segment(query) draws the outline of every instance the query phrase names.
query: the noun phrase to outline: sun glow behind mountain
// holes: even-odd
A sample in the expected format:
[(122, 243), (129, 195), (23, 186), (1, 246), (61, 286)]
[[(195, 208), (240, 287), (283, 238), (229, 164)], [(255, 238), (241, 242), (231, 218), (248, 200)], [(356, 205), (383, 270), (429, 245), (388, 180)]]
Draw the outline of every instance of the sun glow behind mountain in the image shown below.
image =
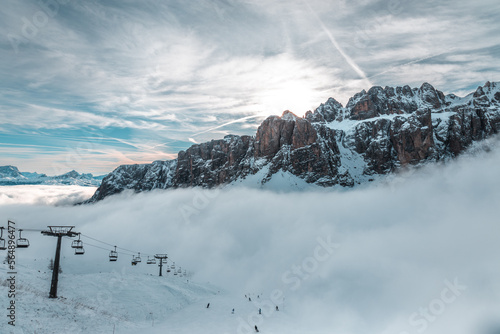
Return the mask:
[[(15, 165), (22, 169), (54, 174), (55, 169), (76, 170), (97, 175), (109, 172), (120, 164), (171, 158), (192, 144), (189, 138), (199, 143), (221, 138), (226, 134), (252, 135), (264, 116), (279, 115), (287, 109), (300, 116), (332, 97), (345, 104), (350, 96), (372, 85), (389, 86), (408, 85), (419, 86), (424, 82), (430, 82), (445, 93), (468, 93), (484, 82), (498, 80), (499, 68), (484, 64), (498, 64), (498, 47), (497, 0), (483, 0), (481, 6), (465, 1), (399, 1), (393, 2), (367, 1), (255, 1), (178, 3), (174, 1), (123, 2), (29, 1), (5, 0), (0, 13), (0, 37), (3, 46), (0, 50), (0, 91), (4, 92), (0, 100), (0, 165)], [(449, 38), (450, 31), (454, 31), (454, 39)]]

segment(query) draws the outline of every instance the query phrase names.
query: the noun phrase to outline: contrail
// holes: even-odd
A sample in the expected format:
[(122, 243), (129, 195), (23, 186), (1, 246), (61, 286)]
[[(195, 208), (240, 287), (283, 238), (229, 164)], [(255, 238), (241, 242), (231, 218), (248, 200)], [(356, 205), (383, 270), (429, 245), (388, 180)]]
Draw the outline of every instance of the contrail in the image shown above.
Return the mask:
[(248, 116), (234, 120), (230, 121), (212, 128), (193, 134), (192, 137), (205, 133), (215, 130), (228, 125), (246, 120), (253, 118), (262, 117), (268, 116), (264, 114), (256, 114), (258, 115), (254, 115)]
[(390, 68), (389, 69), (373, 75), (369, 77), (371, 78), (390, 72), (397, 68), (413, 64), (429, 59), (448, 53), (453, 50), (457, 48), (455, 47), (453, 47), (449, 49), (440, 53), (435, 54), (425, 57), (421, 58), (402, 64), (394, 66)]
[(321, 19), (313, 9), (308, 2), (304, 1), (302, 3), (306, 4), (310, 11), (320, 24), (322, 29), (326, 33), (332, 44), (354, 71), (367, 83), (369, 87), (373, 86), (371, 82), (364, 72), (355, 62), (350, 56), (346, 54), (338, 43), (333, 35), (327, 28)]

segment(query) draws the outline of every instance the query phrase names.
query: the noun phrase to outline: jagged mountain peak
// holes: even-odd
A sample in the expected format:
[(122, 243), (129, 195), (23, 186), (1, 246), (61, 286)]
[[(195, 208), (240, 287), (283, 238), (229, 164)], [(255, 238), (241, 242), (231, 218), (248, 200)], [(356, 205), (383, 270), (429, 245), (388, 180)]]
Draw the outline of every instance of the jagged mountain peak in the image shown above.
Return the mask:
[(0, 178), (24, 178), (24, 176), (22, 175), (17, 167), (10, 165), (6, 165), (8, 166), (0, 166)]
[(483, 86), (478, 86), (475, 92), (471, 94), (470, 93), (471, 97), (469, 103), (471, 106), (480, 107), (489, 107), (492, 105), (500, 105), (500, 83), (487, 81)]
[(282, 113), (281, 118), (282, 120), (289, 121), (296, 121), (299, 117), (290, 111), (288, 110), (286, 110)]
[(138, 192), (154, 189), (178, 188), (198, 186), (208, 188), (253, 180), (265, 187), (278, 173), (294, 184), (303, 183), (324, 186), (350, 187), (375, 180), (402, 167), (447, 160), (461, 153), (475, 141), (481, 140), (500, 132), (500, 98), (496, 83), (487, 83), (481, 88), (463, 98), (452, 95), (445, 95), (428, 83), (423, 83), (419, 88), (376, 86), (355, 94), (344, 107), (332, 97), (313, 111), (308, 111), (303, 118), (287, 110), (280, 116), (270, 116), (261, 123), (254, 136), (227, 136), (222, 139), (194, 145), (184, 151), (179, 152), (177, 159), (166, 161), (156, 161), (151, 164), (121, 166), (104, 178), (103, 182), (89, 202), (94, 202), (128, 188)]
[(419, 90), (422, 91), (436, 91), (434, 87), (429, 83), (428, 82), (424, 82), (420, 87)]
[(483, 86), (479, 86), (476, 91), (465, 97), (459, 97), (453, 94), (445, 95), (443, 92), (436, 89), (429, 82), (425, 82), (419, 87), (412, 88), (407, 85), (394, 87), (386, 86), (383, 88), (380, 86), (373, 86), (368, 91), (362, 90), (350, 98), (345, 108), (333, 98), (330, 98), (313, 111), (309, 111), (305, 114), (305, 118), (312, 122), (323, 122), (328, 123), (333, 121), (354, 120), (364, 120), (381, 116), (381, 115), (402, 114), (411, 114), (418, 110), (430, 109), (434, 112), (452, 111), (452, 108), (469, 104), (478, 106), (486, 107), (500, 102), (500, 85), (494, 82), (488, 82)]

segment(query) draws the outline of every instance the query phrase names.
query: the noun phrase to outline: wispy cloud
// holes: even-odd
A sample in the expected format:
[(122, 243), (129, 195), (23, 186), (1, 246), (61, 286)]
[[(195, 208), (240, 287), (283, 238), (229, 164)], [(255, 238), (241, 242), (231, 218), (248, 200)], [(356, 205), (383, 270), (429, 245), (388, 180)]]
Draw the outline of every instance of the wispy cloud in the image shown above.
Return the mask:
[[(327, 2), (323, 1), (254, 1), (250, 2), (200, 1), (194, 5), (176, 1), (129, 3), (118, 1), (70, 1), (35, 26), (34, 16), (43, 10), (36, 2), (6, 0), (0, 14), (0, 75), (0, 128), (7, 133), (12, 130), (33, 131), (86, 127), (127, 129), (133, 136), (127, 139), (136, 146), (145, 139), (168, 155), (189, 147), (191, 137), (198, 142), (216, 138), (228, 133), (252, 135), (262, 115), (280, 114), (285, 108), (301, 115), (333, 96), (345, 104), (350, 96), (372, 84), (385, 86), (407, 84), (418, 86), (426, 80), (446, 92), (463, 92), (488, 80), (498, 80), (499, 28), (495, 18), (500, 6), (494, 1), (485, 0), (481, 6), (465, 1), (384, 2), (376, 0)], [(175, 147), (161, 144), (175, 141)], [(462, 57), (459, 63), (451, 56)], [(108, 141), (110, 147), (121, 148)]]

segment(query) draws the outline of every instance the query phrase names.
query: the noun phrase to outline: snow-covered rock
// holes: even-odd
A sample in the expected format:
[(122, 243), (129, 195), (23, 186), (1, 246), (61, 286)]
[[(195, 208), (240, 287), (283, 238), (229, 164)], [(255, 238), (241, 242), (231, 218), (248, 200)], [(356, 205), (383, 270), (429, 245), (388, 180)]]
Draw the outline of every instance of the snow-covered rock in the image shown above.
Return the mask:
[(372, 181), (405, 166), (447, 160), (458, 155), (473, 143), (500, 132), (500, 84), (487, 82), (484, 86), (463, 98), (452, 95), (445, 95), (426, 82), (420, 88), (400, 87), (375, 87), (354, 95), (344, 107), (332, 97), (313, 112), (308, 112), (301, 118), (286, 110), (282, 116), (269, 116), (259, 127), (255, 136), (227, 136), (223, 139), (194, 145), (185, 151), (179, 152), (177, 160), (157, 161), (151, 164), (121, 166), (104, 178), (101, 185), (89, 202), (94, 202), (127, 189), (132, 189), (137, 192), (155, 189), (178, 188), (198, 186), (207, 188), (236, 183), (250, 176), (259, 176), (261, 185), (265, 185), (276, 175), (292, 175), (314, 185), (350, 187)]

